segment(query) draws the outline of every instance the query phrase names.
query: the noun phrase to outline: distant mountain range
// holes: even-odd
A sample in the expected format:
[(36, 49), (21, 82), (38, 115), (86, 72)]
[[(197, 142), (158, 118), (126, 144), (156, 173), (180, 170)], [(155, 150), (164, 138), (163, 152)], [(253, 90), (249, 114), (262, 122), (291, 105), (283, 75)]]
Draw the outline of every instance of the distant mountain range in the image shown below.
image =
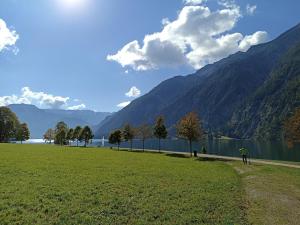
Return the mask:
[(88, 110), (68, 110), (46, 109), (40, 109), (33, 105), (19, 104), (15, 104), (7, 106), (14, 112), (15, 112), (21, 122), (25, 122), (28, 124), (31, 134), (31, 138), (42, 138), (46, 130), (50, 128), (54, 128), (58, 121), (63, 121), (70, 127), (74, 127), (78, 125), (83, 126), (88, 125), (93, 128), (108, 116), (112, 113), (104, 112), (96, 112)]
[(112, 130), (121, 127), (128, 122), (134, 125), (145, 123), (153, 124), (155, 119), (159, 115), (164, 115), (168, 129), (174, 132), (174, 125), (182, 116), (191, 111), (197, 112), (200, 116), (207, 131), (238, 138), (250, 138), (254, 137), (277, 138), (281, 136), (281, 129), (282, 121), (300, 105), (300, 93), (299, 86), (300, 74), (299, 70), (300, 66), (299, 58), (300, 28), (299, 24), (272, 41), (267, 43), (251, 47), (247, 52), (239, 52), (215, 63), (204, 67), (195, 73), (187, 76), (178, 76), (163, 82), (147, 94), (137, 99), (120, 111), (102, 121), (97, 128), (96, 136), (107, 134)]

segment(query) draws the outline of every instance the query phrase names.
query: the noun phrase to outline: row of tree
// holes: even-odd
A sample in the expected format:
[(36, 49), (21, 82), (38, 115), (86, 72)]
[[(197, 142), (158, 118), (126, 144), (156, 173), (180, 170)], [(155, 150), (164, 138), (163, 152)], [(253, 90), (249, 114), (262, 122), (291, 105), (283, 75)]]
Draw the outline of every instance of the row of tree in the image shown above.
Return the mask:
[[(159, 116), (156, 120), (156, 123), (152, 126), (145, 124), (135, 128), (129, 124), (127, 124), (121, 129), (116, 130), (112, 132), (109, 137), (109, 143), (117, 145), (119, 150), (120, 145), (121, 141), (130, 142), (130, 147), (131, 151), (132, 149), (133, 138), (138, 138), (142, 140), (143, 148), (144, 152), (144, 146), (145, 140), (154, 137), (158, 139), (158, 148), (160, 152), (161, 146), (161, 139), (166, 139), (168, 135), (168, 132), (165, 125), (163, 116)], [(189, 113), (180, 120), (178, 122), (176, 126), (177, 134), (178, 137), (186, 139), (189, 143), (189, 148), (192, 156), (192, 143), (201, 139), (204, 137), (204, 132), (202, 128), (201, 121), (198, 116), (196, 112)]]
[(9, 142), (12, 140), (20, 141), (21, 143), (24, 141), (28, 140), (30, 137), (30, 132), (28, 127), (26, 123), (21, 123), (15, 113), (12, 112), (9, 108), (5, 107), (0, 107), (0, 143)]
[(84, 142), (85, 147), (90, 143), (94, 136), (92, 131), (90, 127), (88, 126), (83, 127), (83, 129), (80, 125), (73, 129), (74, 128), (68, 128), (67, 124), (62, 121), (56, 124), (55, 129), (51, 128), (47, 130), (43, 137), (45, 141), (51, 144), (53, 140), (55, 144), (60, 145), (70, 145), (70, 141), (71, 142), (77, 141), (77, 147), (79, 144), (79, 142)]

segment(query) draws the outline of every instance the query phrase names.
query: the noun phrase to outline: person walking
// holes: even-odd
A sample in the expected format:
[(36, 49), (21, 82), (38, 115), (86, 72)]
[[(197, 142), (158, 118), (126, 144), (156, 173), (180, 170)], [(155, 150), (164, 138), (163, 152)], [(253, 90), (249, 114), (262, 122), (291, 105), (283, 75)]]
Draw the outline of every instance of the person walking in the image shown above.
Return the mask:
[(245, 165), (249, 162), (247, 160), (248, 154), (248, 150), (246, 148), (242, 147), (243, 148), (239, 149), (240, 153), (242, 157), (243, 162)]

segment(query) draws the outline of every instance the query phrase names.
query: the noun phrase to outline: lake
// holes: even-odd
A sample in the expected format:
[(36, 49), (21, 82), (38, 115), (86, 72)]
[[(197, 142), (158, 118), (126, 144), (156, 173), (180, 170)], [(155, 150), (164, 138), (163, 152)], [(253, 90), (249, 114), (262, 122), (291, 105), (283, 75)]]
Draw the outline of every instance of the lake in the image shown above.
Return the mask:
[[(206, 140), (204, 144), (209, 154), (213, 154), (225, 156), (233, 156), (238, 157), (240, 155), (238, 150), (242, 147), (246, 147), (250, 152), (250, 158), (265, 159), (272, 160), (293, 161), (300, 162), (300, 145), (297, 145), (293, 148), (289, 149), (284, 142), (276, 142), (245, 140), (239, 140), (209, 139), (211, 140)], [(161, 140), (161, 149), (168, 151), (187, 152), (189, 151), (188, 145), (187, 141), (179, 139), (173, 140), (174, 139)], [(145, 149), (158, 149), (158, 140), (154, 139), (150, 139), (145, 142)], [(137, 149), (142, 149), (142, 142), (139, 140), (133, 140), (133, 147)], [(45, 142), (41, 139), (32, 139), (24, 143), (37, 144), (41, 144)], [(198, 143), (193, 143), (193, 150), (200, 151), (202, 144)], [(92, 142), (92, 146), (101, 146), (102, 140), (97, 139)], [(123, 142), (120, 146), (124, 148), (129, 148), (129, 143)], [(111, 145), (106, 140), (104, 145), (110, 147)]]

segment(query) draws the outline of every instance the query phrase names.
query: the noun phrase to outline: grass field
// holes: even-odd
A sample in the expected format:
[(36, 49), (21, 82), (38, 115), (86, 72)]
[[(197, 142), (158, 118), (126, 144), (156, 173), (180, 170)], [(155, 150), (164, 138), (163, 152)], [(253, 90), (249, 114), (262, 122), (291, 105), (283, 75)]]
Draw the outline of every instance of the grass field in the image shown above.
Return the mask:
[[(201, 161), (193, 159), (153, 153), (140, 153), (91, 148), (74, 148), (39, 145), (20, 145), (0, 144), (0, 224), (169, 224), (266, 224), (271, 219), (262, 212), (267, 209), (272, 199), (262, 197), (267, 188), (261, 187), (260, 181), (267, 176), (275, 192), (279, 191), (283, 194), (284, 185), (291, 185), (289, 191), (293, 190), (292, 198), (296, 198), (292, 206), (298, 208), (300, 200), (300, 172), (295, 169), (276, 168), (269, 166), (256, 166), (244, 167), (237, 162)], [(275, 207), (269, 212), (276, 212), (287, 204)], [(280, 177), (275, 176), (276, 172), (285, 179), (281, 186)], [(250, 196), (254, 189), (257, 195)], [(249, 179), (252, 175), (257, 177), (253, 180)], [(297, 215), (297, 208), (292, 215)]]

